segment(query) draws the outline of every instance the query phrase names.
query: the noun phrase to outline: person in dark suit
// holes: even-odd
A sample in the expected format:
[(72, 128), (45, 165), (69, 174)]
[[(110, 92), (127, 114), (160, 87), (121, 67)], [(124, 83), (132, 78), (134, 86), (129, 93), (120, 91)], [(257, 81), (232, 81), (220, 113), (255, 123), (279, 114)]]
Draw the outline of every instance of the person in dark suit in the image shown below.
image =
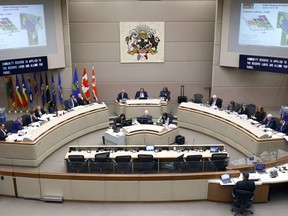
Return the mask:
[(89, 101), (87, 100), (79, 93), (77, 97), (77, 101), (78, 105), (83, 105), (81, 106), (89, 104)]
[(42, 115), (46, 113), (43, 108), (42, 109), (40, 105), (37, 105), (35, 111), (34, 110), (35, 115), (37, 118), (41, 118)]
[(40, 120), (36, 117), (35, 112), (31, 111), (29, 115), (29, 117), (28, 115), (25, 119), (23, 116), (22, 120), (23, 126), (27, 126), (32, 123), (34, 122), (38, 122)]
[(118, 127), (121, 127), (122, 125), (122, 121), (127, 119), (126, 118), (126, 117), (124, 113), (121, 113), (123, 114), (119, 114), (121, 115), (114, 120), (114, 125)]
[(171, 99), (170, 94), (171, 94), (169, 90), (168, 91), (168, 87), (164, 87), (162, 90), (161, 92), (160, 90), (160, 97), (163, 98), (165, 98), (163, 99), (169, 101)]
[(78, 103), (73, 94), (72, 95), (71, 93), (70, 98), (68, 101), (68, 109), (71, 109), (78, 106)]
[(50, 114), (53, 114), (57, 112), (58, 110), (55, 103), (52, 101), (50, 101), (48, 106), (47, 109)]
[(148, 97), (148, 93), (143, 89), (145, 88), (141, 88), (139, 92), (138, 90), (135, 95), (135, 99), (138, 99), (141, 98), (139, 99), (143, 98), (147, 99)]
[(153, 124), (153, 119), (151, 115), (149, 114), (148, 110), (145, 110), (143, 115), (140, 117), (145, 118), (147, 119), (147, 123), (149, 124)]
[(17, 118), (14, 122), (12, 126), (11, 133), (18, 133), (18, 131), (24, 129), (22, 125), (23, 125), (22, 118), (20, 115), (18, 118), (17, 116)]
[(118, 93), (117, 100), (118, 102), (122, 100), (127, 100), (128, 98), (129, 100), (128, 95), (123, 88), (119, 94)]
[(243, 179), (242, 181), (238, 181), (235, 186), (232, 190), (232, 195), (234, 199), (235, 197), (235, 193), (236, 195), (235, 191), (238, 190), (242, 190), (252, 192), (252, 194), (250, 198), (250, 200), (253, 200), (254, 196), (255, 186), (255, 182), (250, 180), (249, 179), (249, 172), (243, 172), (242, 175)]
[(259, 106), (256, 111), (255, 115), (250, 117), (252, 118), (261, 123), (262, 123), (262, 122), (266, 116), (267, 115), (265, 111), (264, 110), (263, 106)]
[(222, 104), (223, 100), (220, 98), (219, 98), (215, 95), (213, 95), (211, 99), (210, 97), (209, 104), (211, 107), (216, 107), (220, 109), (221, 107), (222, 109)]
[(243, 115), (247, 115), (248, 118), (250, 118), (249, 111), (247, 105), (248, 104), (243, 103), (239, 112), (239, 114)]
[(276, 129), (277, 125), (276, 126), (276, 121), (273, 117), (272, 114), (267, 114), (267, 115), (263, 121), (262, 123), (266, 128), (270, 128), (274, 130)]
[(7, 139), (8, 134), (7, 130), (5, 128), (5, 124), (0, 124), (0, 141), (5, 141), (6, 137)]
[(158, 124), (161, 124), (166, 126), (166, 128), (169, 124), (170, 120), (167, 113), (165, 111), (162, 115), (162, 117), (161, 115), (157, 121)]
[(288, 133), (288, 122), (286, 122), (284, 118), (280, 118), (280, 124), (278, 128), (277, 127), (276, 131), (279, 132), (283, 133), (287, 135)]

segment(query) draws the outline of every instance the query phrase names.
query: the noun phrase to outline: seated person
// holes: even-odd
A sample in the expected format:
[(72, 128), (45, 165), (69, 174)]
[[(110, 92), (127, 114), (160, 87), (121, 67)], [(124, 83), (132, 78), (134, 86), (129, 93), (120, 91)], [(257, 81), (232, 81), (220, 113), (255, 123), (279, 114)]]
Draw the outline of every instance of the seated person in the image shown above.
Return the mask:
[(77, 101), (78, 105), (83, 105), (81, 106), (89, 104), (89, 101), (84, 98), (81, 94), (80, 92), (77, 97)]
[(276, 121), (273, 117), (272, 114), (267, 114), (267, 115), (263, 121), (262, 123), (266, 128), (270, 128), (274, 130), (276, 129), (277, 125), (276, 126)]
[(145, 118), (147, 119), (147, 123), (149, 124), (153, 124), (153, 119), (151, 115), (150, 116), (148, 110), (145, 110), (143, 115), (140, 117)]
[(157, 121), (157, 124), (159, 124), (163, 125), (167, 127), (169, 124), (170, 119), (169, 118), (167, 113), (165, 111), (162, 115), (162, 117), (161, 115)]
[(54, 102), (52, 101), (50, 101), (47, 108), (49, 113), (52, 114), (56, 113), (58, 111), (56, 106)]
[(34, 122), (38, 122), (40, 120), (36, 117), (35, 112), (32, 111), (28, 114), (30, 115), (26, 118), (23, 117), (22, 120), (23, 126), (27, 126), (32, 123)]
[(288, 133), (288, 121), (287, 123), (283, 117), (281, 118), (280, 119), (280, 124), (278, 128), (275, 130), (278, 132), (283, 133), (287, 135)]
[(8, 134), (7, 130), (5, 128), (5, 124), (0, 124), (0, 141), (5, 141), (6, 137), (7, 139)]
[(249, 110), (248, 109), (247, 104), (243, 103), (241, 106), (239, 113), (239, 114), (243, 115), (247, 115), (248, 118), (250, 118), (249, 114)]
[(162, 91), (160, 91), (160, 97), (163, 98), (165, 99), (163, 100), (169, 101), (171, 99), (170, 94), (170, 92), (167, 87), (164, 87)]
[(123, 88), (119, 94), (118, 93), (117, 100), (118, 102), (122, 100), (127, 100), (128, 98), (129, 100), (128, 95)]
[(144, 91), (144, 88), (141, 88), (139, 92), (138, 90), (135, 95), (135, 99), (147, 99), (148, 97), (148, 95), (146, 91)]
[(74, 95), (72, 94), (71, 93), (70, 98), (68, 101), (68, 109), (71, 109), (78, 106), (78, 104), (77, 100), (76, 100)]
[(262, 123), (262, 122), (266, 116), (266, 112), (265, 112), (263, 107), (261, 106), (259, 106), (256, 111), (255, 115), (253, 116), (251, 116), (251, 118), (261, 123)]
[(42, 109), (40, 105), (37, 105), (35, 111), (34, 110), (35, 114), (35, 116), (38, 118), (42, 118), (40, 117), (44, 114), (46, 114), (46, 113), (43, 108)]
[(126, 117), (124, 113), (121, 113), (123, 114), (119, 114), (121, 115), (114, 120), (114, 125), (118, 127), (122, 127), (122, 121), (127, 119), (126, 118)]
[(246, 172), (246, 171), (242, 173), (243, 180), (239, 181), (235, 184), (235, 186), (232, 190), (232, 195), (235, 200), (236, 196), (234, 195), (236, 195), (235, 191), (240, 190), (242, 190), (252, 192), (252, 194), (250, 198), (251, 202), (254, 198), (255, 184), (255, 182), (250, 180), (249, 179), (249, 172)]
[(232, 100), (232, 102), (231, 100), (228, 106), (227, 105), (227, 110), (231, 112), (238, 112), (240, 108), (240, 105), (236, 103), (236, 102)]
[(11, 133), (18, 133), (18, 131), (24, 129), (22, 125), (23, 125), (22, 118), (21, 116), (18, 116), (16, 120), (14, 122), (12, 126)]
[(213, 95), (211, 99), (210, 97), (209, 104), (211, 107), (216, 107), (220, 109), (221, 107), (222, 109), (222, 101), (223, 103), (222, 99), (219, 98), (215, 95)]

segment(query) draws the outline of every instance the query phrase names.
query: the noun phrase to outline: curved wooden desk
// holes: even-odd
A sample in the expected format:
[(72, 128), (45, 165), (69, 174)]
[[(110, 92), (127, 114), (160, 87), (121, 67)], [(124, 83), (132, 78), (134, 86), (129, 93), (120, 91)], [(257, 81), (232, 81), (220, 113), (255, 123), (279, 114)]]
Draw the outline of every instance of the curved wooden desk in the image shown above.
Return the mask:
[(155, 119), (157, 118), (158, 119), (162, 114), (164, 112), (170, 113), (172, 108), (172, 103), (171, 101), (165, 102), (167, 101), (162, 101), (159, 99), (150, 99), (144, 100), (130, 99), (125, 102), (127, 103), (122, 103), (115, 100), (115, 112), (118, 116), (122, 113), (125, 113), (127, 119), (128, 118), (135, 118), (139, 116), (143, 115), (144, 111), (148, 110), (150, 115)]
[(194, 130), (211, 136), (219, 139), (224, 142), (229, 144), (244, 154), (248, 156), (254, 156), (252, 155), (260, 156), (261, 153), (265, 151), (270, 152), (276, 152), (280, 149), (281, 150), (288, 151), (288, 145), (287, 141), (283, 138), (269, 138), (267, 134), (262, 130), (251, 124), (247, 121), (241, 119), (235, 116), (229, 114), (223, 111), (220, 111), (194, 103), (181, 103), (178, 109), (178, 126)]
[(93, 131), (109, 127), (109, 122), (108, 107), (104, 104), (93, 104), (91, 105), (68, 112), (64, 115), (58, 117), (44, 124), (35, 130), (23, 139), (23, 142), (0, 142), (0, 164), (5, 165), (26, 166), (37, 167), (43, 160), (60, 147), (77, 138)]

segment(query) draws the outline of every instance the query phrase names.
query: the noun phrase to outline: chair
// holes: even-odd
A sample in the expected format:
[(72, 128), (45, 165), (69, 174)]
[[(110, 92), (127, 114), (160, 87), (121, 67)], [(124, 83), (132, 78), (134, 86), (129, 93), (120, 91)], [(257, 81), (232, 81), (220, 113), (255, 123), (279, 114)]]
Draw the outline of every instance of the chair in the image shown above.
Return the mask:
[(241, 107), (241, 105), (239, 103), (235, 103), (234, 113), (235, 112), (239, 113), (238, 112), (240, 111)]
[(182, 172), (182, 169), (184, 161), (184, 154), (181, 155), (174, 159), (172, 163), (168, 164), (167, 163), (165, 167), (169, 169), (171, 173), (172, 171), (173, 173)]
[(247, 106), (248, 112), (248, 116), (254, 116), (256, 112), (256, 105), (254, 104), (248, 104)]
[(124, 155), (120, 156), (116, 156), (115, 161), (114, 159), (115, 171), (117, 173), (123, 173), (121, 174), (128, 173), (132, 173), (132, 159), (130, 155)]
[(166, 114), (168, 115), (169, 120), (169, 124), (173, 124), (172, 123), (174, 119), (174, 115), (171, 113)]
[(227, 166), (228, 161), (227, 158), (227, 154), (225, 153), (215, 153), (211, 155), (211, 158), (209, 158), (210, 163), (211, 167), (212, 165), (213, 171), (225, 171)]
[(203, 95), (201, 94), (194, 94), (194, 98), (191, 100), (195, 103), (202, 103), (203, 101)]
[(22, 115), (22, 118), (23, 126), (28, 126), (28, 125), (30, 122), (29, 118), (31, 117), (27, 114), (24, 115)]
[(155, 167), (155, 163), (154, 160), (153, 155), (145, 154), (138, 154), (137, 169), (140, 171), (138, 172), (145, 173), (154, 172), (155, 170), (154, 171)]
[(85, 159), (83, 155), (70, 155), (68, 156), (67, 167), (67, 172), (70, 173), (88, 173), (88, 163)]
[(68, 102), (68, 100), (64, 100), (63, 102), (64, 108), (66, 111), (69, 109)]
[(13, 120), (9, 120), (5, 122), (5, 129), (6, 129), (8, 133), (12, 133), (11, 132), (14, 122)]
[(201, 172), (203, 167), (203, 160), (202, 155), (188, 155), (185, 160), (185, 167), (188, 172)]
[(103, 173), (104, 171), (108, 171), (110, 168), (112, 171), (112, 164), (110, 158), (109, 160), (110, 152), (103, 152), (105, 153), (101, 153), (95, 154), (94, 158), (90, 163), (90, 172), (95, 173)]
[(237, 212), (233, 215), (235, 216), (239, 214), (243, 215), (247, 215), (247, 213), (253, 214), (253, 211), (249, 209), (252, 207), (252, 203), (251, 198), (253, 195), (253, 193), (249, 191), (241, 190), (237, 190), (234, 192), (235, 198), (233, 201), (231, 211), (233, 212)]

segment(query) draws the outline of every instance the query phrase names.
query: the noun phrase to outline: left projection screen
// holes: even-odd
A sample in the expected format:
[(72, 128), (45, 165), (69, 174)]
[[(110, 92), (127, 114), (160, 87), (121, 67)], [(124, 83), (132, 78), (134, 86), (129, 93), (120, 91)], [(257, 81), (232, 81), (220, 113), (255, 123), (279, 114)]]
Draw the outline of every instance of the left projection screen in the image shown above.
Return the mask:
[(47, 56), (48, 60), (48, 67), (49, 69), (65, 67), (64, 47), (63, 36), (63, 30), (60, 0), (45, 1), (43, 0), (14, 0), (8, 1), (0, 0), (0, 60), (34, 57), (41, 56)]

